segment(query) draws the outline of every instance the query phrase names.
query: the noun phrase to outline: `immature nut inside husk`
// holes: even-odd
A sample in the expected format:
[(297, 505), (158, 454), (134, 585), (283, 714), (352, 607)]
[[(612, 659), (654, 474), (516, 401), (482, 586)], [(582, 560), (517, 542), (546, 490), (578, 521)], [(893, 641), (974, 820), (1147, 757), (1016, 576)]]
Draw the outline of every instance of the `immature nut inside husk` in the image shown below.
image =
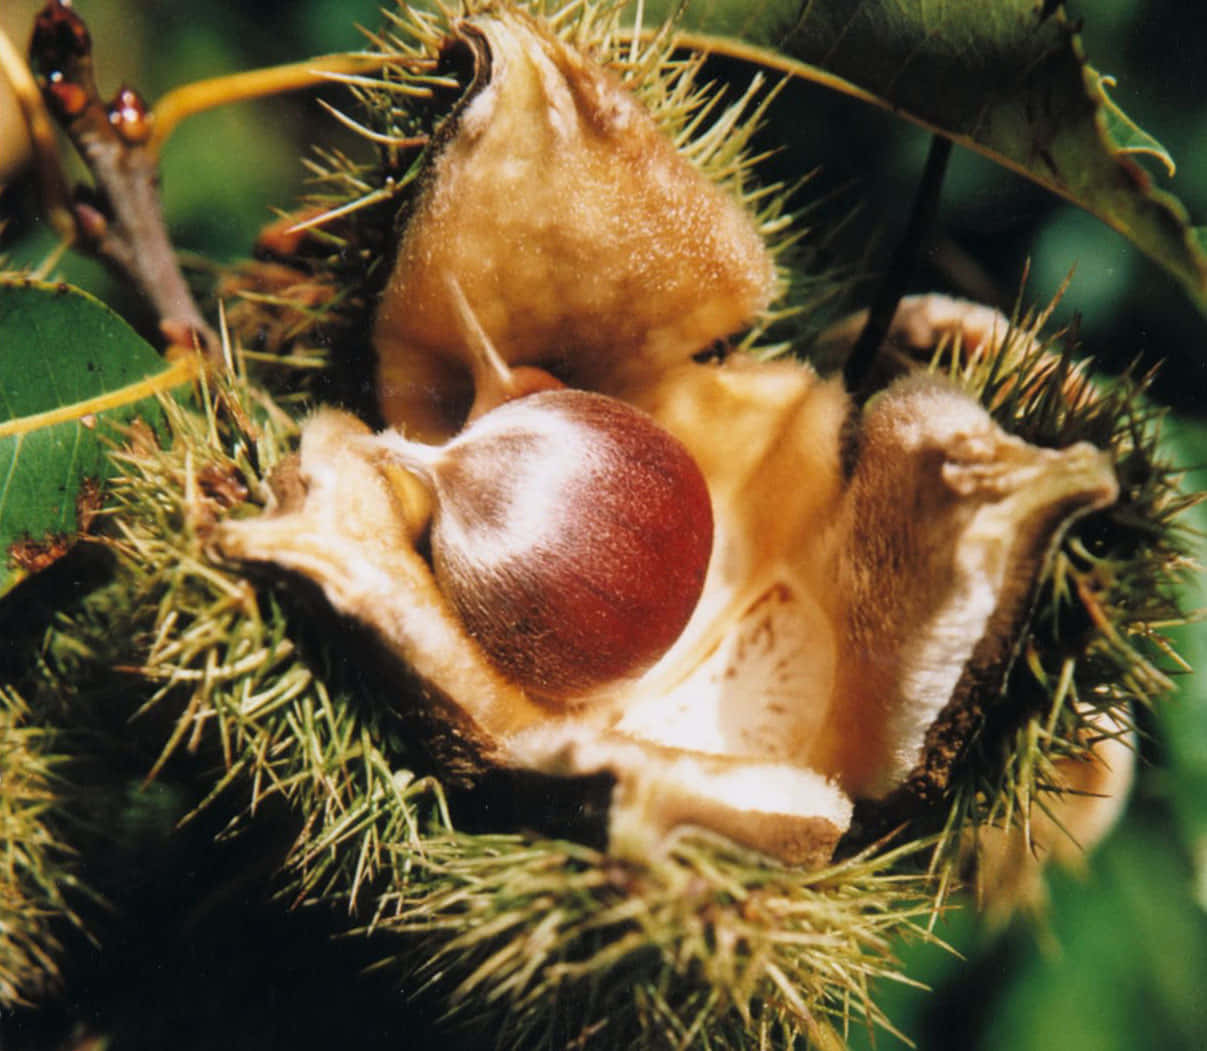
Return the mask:
[(447, 47), (470, 49), (473, 84), (433, 139), (424, 186), (411, 209), (375, 328), (382, 414), (411, 439), (436, 442), (452, 435), (473, 399), (473, 347), (454, 288), (508, 364), (547, 368), (569, 383), (630, 402), (682, 443), (702, 473), (713, 508), (715, 535), (704, 588), (681, 635), (644, 673), (594, 684), (591, 705), (568, 703), (486, 658), (414, 543), (423, 523), (406, 519), (386, 462), (399, 440), (389, 432), (374, 437), (348, 415), (324, 410), (303, 429), (297, 498), (257, 520), (225, 524), (217, 541), (228, 557), (274, 563), (318, 582), (336, 608), (371, 626), (435, 696), (448, 702), (490, 762), (560, 775), (610, 771), (617, 780), (609, 821), (611, 851), (644, 856), (681, 825), (702, 825), (789, 862), (822, 865), (851, 822), (852, 801), (887, 798), (925, 764), (930, 727), (979, 684), (1000, 681), (1045, 558), (1073, 519), (1115, 501), (1118, 490), (1109, 456), (1085, 443), (1044, 450), (1009, 435), (956, 384), (930, 375), (905, 376), (858, 409), (837, 381), (822, 379), (805, 363), (732, 352), (720, 362), (695, 359), (766, 308), (776, 287), (774, 260), (740, 205), (684, 160), (614, 75), (534, 19), (502, 8), (455, 24)]

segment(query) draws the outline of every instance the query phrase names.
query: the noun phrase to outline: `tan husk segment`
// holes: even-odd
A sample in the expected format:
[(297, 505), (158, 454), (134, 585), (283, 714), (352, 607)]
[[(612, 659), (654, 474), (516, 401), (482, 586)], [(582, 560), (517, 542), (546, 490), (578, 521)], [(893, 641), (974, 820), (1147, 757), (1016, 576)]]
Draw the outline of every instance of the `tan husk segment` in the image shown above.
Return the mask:
[(470, 88), (439, 132), (441, 147), (430, 165), (377, 313), (374, 341), (379, 357), (378, 392), (385, 418), (427, 441), (448, 436), (450, 395), (468, 383), (469, 352), (450, 320), (456, 314), (447, 279), (454, 276), (485, 332), (507, 362), (548, 366), (574, 385), (609, 392), (617, 373), (647, 375), (735, 331), (770, 303), (775, 287), (775, 269), (753, 221), (732, 197), (701, 178), (614, 75), (522, 13), (505, 7), (453, 24), (450, 46), (470, 49), (476, 71)]
[(375, 331), (384, 415), (411, 437), (441, 437), (467, 406), (473, 340), (462, 321), (466, 308), (507, 363), (551, 367), (569, 381), (626, 399), (649, 413), (692, 452), (707, 481), (714, 508), (715, 542), (704, 593), (680, 640), (641, 678), (614, 682), (569, 705), (537, 700), (497, 674), (459, 624), (412, 543), (424, 521), (405, 521), (371, 440), (345, 441), (360, 425), (328, 410), (304, 428), (299, 498), (259, 520), (222, 526), (217, 545), (228, 558), (274, 563), (315, 580), (337, 608), (370, 626), (436, 696), (447, 699), (494, 762), (552, 774), (611, 773), (618, 779), (610, 815), (610, 850), (645, 857), (680, 826), (701, 825), (795, 864), (822, 865), (850, 823), (853, 800), (886, 797), (923, 761), (927, 731), (963, 681), (1015, 656), (1003, 633), (1019, 630), (1041, 565), (1072, 519), (1113, 502), (1117, 488), (1109, 456), (1084, 443), (1045, 451), (1008, 435), (957, 385), (933, 376), (905, 377), (858, 411), (841, 387), (796, 360), (764, 361), (735, 350), (716, 363), (693, 359), (763, 309), (773, 291), (775, 266), (751, 218), (679, 156), (618, 80), (533, 18), (502, 8), (453, 24), (448, 48), (469, 48), (474, 72), (471, 89), (433, 139), (433, 154), (382, 299)]

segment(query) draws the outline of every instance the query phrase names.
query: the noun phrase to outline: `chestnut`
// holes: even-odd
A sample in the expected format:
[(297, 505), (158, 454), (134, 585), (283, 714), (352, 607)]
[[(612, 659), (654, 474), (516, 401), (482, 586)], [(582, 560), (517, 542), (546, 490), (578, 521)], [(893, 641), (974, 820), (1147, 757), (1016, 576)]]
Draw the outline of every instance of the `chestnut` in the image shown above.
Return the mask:
[(683, 445), (642, 412), (612, 397), (562, 387), (513, 398), (470, 421), (464, 430), (443, 446), (424, 445), (392, 432), (379, 436), (377, 447), (417, 476), (433, 494), (431, 549), (437, 581), (473, 639), (504, 674), (536, 697), (560, 701), (584, 697), (614, 682), (635, 677), (658, 660), (682, 633), (700, 597), (712, 549), (713, 519), (708, 488), (699, 468)]

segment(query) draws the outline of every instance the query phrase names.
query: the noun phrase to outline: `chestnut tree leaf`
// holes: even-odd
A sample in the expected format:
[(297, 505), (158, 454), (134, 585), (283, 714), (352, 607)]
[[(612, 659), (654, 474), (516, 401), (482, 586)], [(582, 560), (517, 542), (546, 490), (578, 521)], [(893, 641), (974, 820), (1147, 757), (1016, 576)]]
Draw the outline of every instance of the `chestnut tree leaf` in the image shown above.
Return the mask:
[(125, 425), (139, 418), (154, 426), (162, 414), (155, 396), (195, 377), (199, 369), (192, 360), (169, 364), (108, 306), (65, 284), (49, 284), (24, 278), (0, 277), (0, 550), (0, 596), (68, 550), (99, 505), (102, 487), (112, 470), (107, 453)]
[(752, 4), (723, 0), (695, 0), (687, 6), (685, 26), (710, 35), (687, 39), (692, 45), (765, 63), (880, 106), (1022, 174), (1085, 209), (1128, 238), (1181, 282), (1200, 309), (1207, 310), (1207, 258), (1202, 237), (1190, 225), (1186, 210), (1174, 196), (1158, 188), (1137, 157), (1155, 159), (1172, 175), (1173, 162), (1165, 148), (1127, 116), (1106, 91), (1116, 83), (1088, 64), (1077, 29), (1061, 5), (1029, 0), (761, 0)]

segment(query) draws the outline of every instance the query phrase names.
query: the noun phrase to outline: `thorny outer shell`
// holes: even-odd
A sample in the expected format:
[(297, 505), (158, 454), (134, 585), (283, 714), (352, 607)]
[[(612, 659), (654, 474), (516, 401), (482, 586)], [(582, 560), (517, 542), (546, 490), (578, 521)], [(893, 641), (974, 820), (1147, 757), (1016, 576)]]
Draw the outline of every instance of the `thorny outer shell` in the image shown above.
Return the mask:
[(1056, 760), (1051, 773), (1054, 807), (1035, 807), (1029, 817), (1029, 828), (984, 826), (965, 832), (966, 850), (974, 862), (975, 885), (979, 896), (992, 912), (1007, 917), (1015, 905), (1039, 905), (1045, 896), (1040, 867), (1051, 857), (1067, 867), (1076, 868), (1084, 861), (1082, 852), (1103, 838), (1117, 820), (1125, 804), (1136, 759), (1135, 731), (1123, 724), (1118, 714), (1088, 714), (1086, 720), (1087, 754)]
[[(437, 697), (447, 699), (489, 760), (555, 774), (610, 770), (618, 780), (609, 822), (612, 851), (643, 856), (680, 824), (701, 824), (788, 861), (823, 863), (851, 820), (851, 799), (890, 793), (923, 759), (926, 731), (979, 662), (1010, 659), (992, 635), (1017, 629), (1043, 559), (1072, 518), (1113, 502), (1118, 491), (1108, 456), (1084, 444), (1062, 451), (1037, 449), (1005, 434), (971, 398), (946, 382), (926, 376), (899, 381), (858, 414), (839, 385), (795, 361), (763, 362), (739, 353), (720, 364), (697, 364), (691, 357), (761, 309), (772, 289), (772, 263), (737, 207), (683, 162), (611, 76), (529, 19), (503, 11), (457, 30), (487, 50), (490, 78), (464, 106), (408, 226), (376, 327), (384, 412), (420, 438), (446, 434), (468, 355), (446, 296), (452, 272), (490, 337), (511, 364), (562, 364), (575, 381), (630, 400), (685, 443), (707, 480), (715, 512), (715, 543), (703, 594), (682, 637), (651, 670), (585, 709), (544, 706), (495, 672), (467, 636), (411, 542), (416, 523), (401, 522), (394, 491), (361, 442), (353, 452), (343, 439), (362, 428), (345, 415), (323, 412), (303, 430), (299, 499), (256, 521), (227, 524), (218, 536), (224, 554), (296, 570), (320, 584), (335, 607), (373, 627)], [(844, 439), (852, 436), (859, 455), (844, 458)], [(701, 250), (701, 222), (711, 226)]]
[[(413, 547), (388, 478), (349, 436), (364, 429), (347, 415), (325, 411), (306, 426), (301, 452), (302, 493), (272, 516), (223, 526), (218, 544), (231, 557), (272, 562), (319, 582), (336, 608), (372, 626), (423, 680), (454, 705), (491, 761), (565, 774), (611, 769), (620, 779), (610, 821), (613, 850), (644, 854), (678, 823), (702, 824), (793, 862), (822, 863), (850, 820), (849, 793), (875, 792), (919, 760), (926, 724), (947, 701), (947, 695), (906, 693), (919, 680), (955, 681), (969, 662), (989, 619), (1020, 599), (1017, 584), (1031, 577), (1032, 537), (1050, 535), (1070, 514), (1114, 499), (1115, 483), (1104, 455), (1078, 445), (1063, 453), (1036, 449), (1006, 437), (968, 397), (936, 380), (909, 380), (886, 393), (881, 408), (869, 408), (870, 430), (907, 432), (914, 461), (860, 456), (850, 484), (830, 486), (812, 510), (827, 526), (820, 537), (783, 536), (781, 550), (749, 577), (729, 580), (724, 555), (744, 552), (748, 571), (760, 545), (731, 538), (714, 557), (704, 597), (680, 643), (640, 680), (588, 709), (550, 710), (501, 677), (477, 651)], [(744, 428), (779, 422), (740, 487), (771, 504), (822, 442), (831, 448), (830, 475), (840, 479), (837, 428), (818, 430), (815, 396), (835, 396), (803, 366), (788, 365), (763, 395), (729, 402)], [(692, 367), (697, 405), (715, 405), (716, 384), (761, 378), (761, 366)], [(884, 684), (883, 694), (860, 689), (856, 676), (879, 657), (918, 672)], [(953, 577), (933, 577), (933, 564), (895, 564), (902, 546), (943, 560)], [(917, 485), (886, 507), (879, 497), (886, 473)], [(888, 560), (869, 573), (866, 546), (885, 539)], [(966, 418), (951, 455), (942, 450), (952, 416)], [(871, 538), (858, 532), (857, 523), (874, 512), (886, 515)], [(938, 511), (932, 521), (914, 519), (915, 499)], [(787, 407), (774, 405), (788, 382), (797, 388)], [(862, 632), (880, 633), (873, 648)]]

